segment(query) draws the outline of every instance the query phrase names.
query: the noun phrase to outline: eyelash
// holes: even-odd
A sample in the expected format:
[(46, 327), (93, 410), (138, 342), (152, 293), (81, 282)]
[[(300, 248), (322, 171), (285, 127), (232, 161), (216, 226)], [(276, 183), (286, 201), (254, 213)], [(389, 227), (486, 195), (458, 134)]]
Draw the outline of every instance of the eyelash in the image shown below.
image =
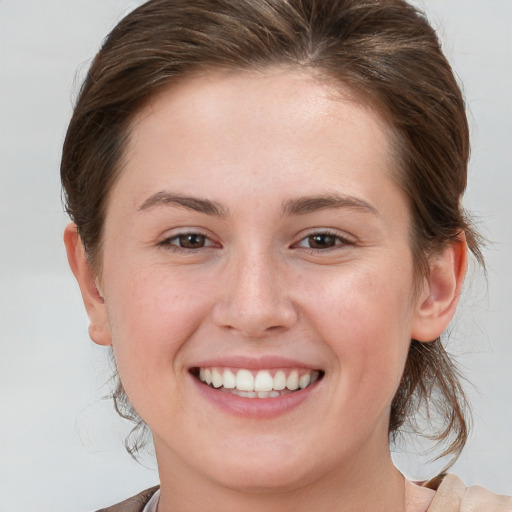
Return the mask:
[[(176, 252), (187, 252), (185, 253), (195, 252), (200, 249), (203, 249), (213, 247), (216, 245), (208, 236), (204, 234), (199, 232), (194, 232), (192, 231), (190, 232), (179, 233), (165, 239), (158, 243), (158, 247), (159, 246), (172, 250)], [(203, 239), (204, 244), (209, 244), (200, 247), (192, 248), (183, 247), (174, 242), (178, 242), (182, 239), (185, 239), (187, 237), (199, 237)]]
[[(326, 230), (312, 232), (295, 243), (290, 246), (293, 248), (299, 248), (313, 253), (324, 252), (335, 249), (341, 246), (354, 245), (354, 242), (333, 231)], [(216, 245), (208, 236), (199, 232), (189, 232), (179, 233), (165, 239), (158, 243), (158, 246), (164, 247), (172, 250), (176, 252), (195, 252), (201, 249), (207, 249)], [(301, 243), (311, 241), (314, 237), (319, 238), (323, 237), (332, 239), (334, 245), (326, 247), (309, 247), (301, 246)], [(174, 242), (180, 242), (180, 239), (184, 239), (187, 237), (198, 237), (202, 239), (203, 245), (199, 247), (183, 247)]]
[[(336, 249), (343, 246), (354, 245), (354, 242), (342, 236), (338, 233), (330, 230), (321, 230), (319, 231), (315, 231), (302, 238), (296, 243), (292, 246), (301, 248), (312, 253), (325, 252)], [(322, 248), (306, 247), (299, 245), (303, 242), (312, 241), (310, 240), (316, 237), (328, 237), (333, 239), (334, 245), (327, 247)]]

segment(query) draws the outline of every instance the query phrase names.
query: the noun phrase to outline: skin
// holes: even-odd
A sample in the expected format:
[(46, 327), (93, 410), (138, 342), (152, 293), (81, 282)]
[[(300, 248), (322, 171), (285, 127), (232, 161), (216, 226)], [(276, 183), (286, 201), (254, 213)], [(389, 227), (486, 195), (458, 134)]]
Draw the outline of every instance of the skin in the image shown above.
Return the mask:
[[(99, 344), (112, 345), (122, 382), (132, 404), (153, 432), (162, 488), (159, 511), (347, 510), (424, 512), (432, 498), (432, 491), (407, 483), (391, 462), (388, 441), (390, 405), (401, 378), (411, 337), (425, 342), (436, 338), (446, 327), (454, 312), (466, 266), (464, 241), (455, 242), (430, 261), (431, 273), (414, 296), (414, 267), (410, 247), (411, 220), (406, 199), (395, 181), (390, 132), (377, 112), (351, 100), (348, 91), (339, 91), (300, 71), (270, 70), (260, 74), (215, 74), (191, 79), (157, 94), (134, 119), (124, 169), (109, 198), (103, 237), (101, 274), (92, 274), (74, 225), (67, 226), (65, 238), (70, 264), (79, 282), (90, 319), (90, 337)], [(245, 418), (226, 412), (204, 398), (188, 370), (206, 359), (229, 356), (258, 357), (287, 357), (325, 372), (324, 377), (301, 405), (273, 418)], [(175, 196), (211, 201), (219, 211), (200, 211)], [(184, 233), (198, 233), (194, 248), (183, 249)], [(343, 198), (328, 206), (299, 198)]]

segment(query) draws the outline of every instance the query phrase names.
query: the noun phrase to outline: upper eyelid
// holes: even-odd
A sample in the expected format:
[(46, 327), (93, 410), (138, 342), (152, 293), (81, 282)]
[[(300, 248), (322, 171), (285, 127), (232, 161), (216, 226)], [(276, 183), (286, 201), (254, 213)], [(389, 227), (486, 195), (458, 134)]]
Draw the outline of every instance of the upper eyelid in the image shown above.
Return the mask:
[(209, 239), (213, 239), (212, 235), (204, 229), (195, 227), (185, 227), (181, 228), (176, 228), (167, 230), (161, 235), (162, 240), (167, 240), (179, 237), (179, 236), (194, 235), (198, 235), (203, 236)]
[(345, 232), (341, 232), (334, 229), (328, 228), (323, 228), (317, 229), (313, 228), (305, 233), (303, 233), (296, 237), (297, 242), (294, 242), (294, 244), (312, 236), (319, 235), (325, 235), (332, 236), (338, 238), (343, 241), (349, 243), (355, 243), (355, 237)]
[[(290, 245), (290, 249), (295, 249), (300, 251), (304, 251), (316, 254), (329, 253), (333, 251), (337, 251), (345, 249), (352, 246), (356, 245), (356, 242), (348, 238), (342, 236), (338, 234), (325, 231), (317, 231), (302, 237), (296, 242)], [(332, 236), (338, 239), (332, 246), (320, 247), (308, 247), (306, 244), (302, 245), (305, 241), (307, 244), (307, 239), (316, 235), (325, 235)]]
[(216, 245), (221, 245), (213, 237), (203, 231), (199, 229), (195, 228), (196, 229), (184, 229), (168, 235), (162, 237), (156, 244), (161, 246), (168, 245), (176, 245), (177, 248), (181, 247), (177, 244), (171, 244), (171, 242), (176, 240), (180, 237), (190, 235), (196, 235), (200, 236), (205, 237), (205, 239), (211, 242), (211, 246)]

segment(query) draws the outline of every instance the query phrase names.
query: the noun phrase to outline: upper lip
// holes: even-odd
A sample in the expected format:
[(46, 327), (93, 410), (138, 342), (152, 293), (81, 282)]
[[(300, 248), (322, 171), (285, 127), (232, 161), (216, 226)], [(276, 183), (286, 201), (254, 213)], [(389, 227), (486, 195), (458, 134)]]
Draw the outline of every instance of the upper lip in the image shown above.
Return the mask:
[(291, 368), (315, 370), (319, 368), (306, 363), (285, 357), (273, 356), (250, 357), (244, 356), (226, 356), (224, 357), (214, 358), (201, 361), (191, 366), (191, 368), (200, 368), (225, 367), (255, 370), (286, 368)]

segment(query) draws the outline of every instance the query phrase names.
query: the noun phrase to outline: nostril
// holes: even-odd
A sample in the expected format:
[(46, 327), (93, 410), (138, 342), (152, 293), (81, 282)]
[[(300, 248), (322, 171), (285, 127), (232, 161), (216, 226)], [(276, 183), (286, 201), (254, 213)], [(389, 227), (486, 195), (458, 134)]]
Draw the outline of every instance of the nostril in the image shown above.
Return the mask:
[(212, 313), (213, 322), (219, 327), (227, 331), (237, 332), (246, 337), (253, 338), (258, 338), (290, 329), (296, 324), (298, 317), (297, 312), (294, 306), (286, 295), (282, 296), (275, 289), (275, 283), (273, 291), (266, 293), (252, 289), (242, 283), (238, 283), (234, 290), (226, 292), (225, 296), (216, 301)]

